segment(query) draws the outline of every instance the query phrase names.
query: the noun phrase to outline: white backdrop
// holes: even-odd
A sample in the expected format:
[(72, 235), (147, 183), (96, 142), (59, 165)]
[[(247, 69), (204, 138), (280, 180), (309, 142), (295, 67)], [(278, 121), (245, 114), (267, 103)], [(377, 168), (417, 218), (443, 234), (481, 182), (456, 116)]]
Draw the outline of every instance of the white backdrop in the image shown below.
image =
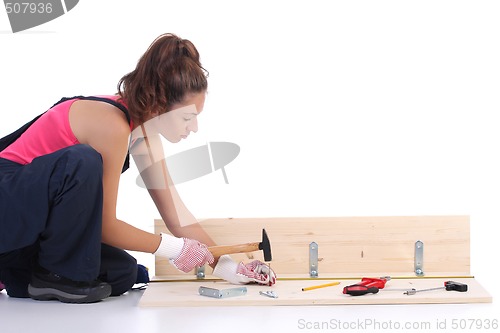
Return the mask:
[[(496, 1), (224, 1), (82, 0), (75, 8), (60, 18), (22, 33), (11, 33), (7, 15), (0, 9), (0, 136), (5, 135), (47, 108), (63, 96), (99, 94), (112, 94), (120, 77), (133, 69), (138, 59), (156, 36), (165, 32), (173, 32), (194, 42), (201, 54), (203, 64), (209, 71), (209, 94), (204, 112), (200, 117), (200, 132), (174, 149), (182, 150), (211, 141), (231, 141), (242, 147), (239, 157), (225, 168), (230, 184), (225, 184), (220, 171), (178, 186), (183, 200), (198, 218), (221, 217), (420, 215), (470, 215), (472, 230), (472, 272), (491, 292), (495, 294), (498, 250), (497, 231), (500, 220), (499, 96), (500, 80), (500, 4)], [(136, 170), (130, 170), (123, 177), (120, 190), (119, 217), (141, 228), (152, 230), (152, 219), (159, 217), (145, 190), (135, 186)], [(137, 254), (140, 261), (152, 266), (152, 256)]]

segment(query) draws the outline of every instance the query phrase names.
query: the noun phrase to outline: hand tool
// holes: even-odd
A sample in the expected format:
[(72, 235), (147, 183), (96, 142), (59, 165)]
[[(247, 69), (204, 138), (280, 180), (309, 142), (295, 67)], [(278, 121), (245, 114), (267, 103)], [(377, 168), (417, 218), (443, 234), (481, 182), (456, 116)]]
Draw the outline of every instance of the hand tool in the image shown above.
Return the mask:
[(207, 247), (214, 257), (219, 257), (225, 254), (244, 253), (256, 251), (261, 250), (263, 251), (264, 259), (267, 262), (272, 260), (271, 248), (269, 239), (265, 230), (266, 229), (262, 229), (262, 242), (249, 243), (236, 245), (224, 245)]
[(400, 292), (402, 291), (406, 293), (406, 292), (410, 292), (411, 293), (417, 290), (414, 288), (404, 288), (396, 289), (390, 288), (388, 289), (384, 289), (384, 291), (396, 291)]
[(362, 278), (361, 282), (356, 284), (344, 287), (343, 294), (348, 294), (352, 296), (359, 296), (364, 295), (370, 293), (374, 294), (379, 292), (379, 290), (384, 288), (387, 281), (391, 279), (389, 276), (378, 278)]
[(341, 283), (339, 282), (334, 282), (330, 283), (319, 285), (308, 287), (302, 288), (302, 291), (305, 291), (317, 289), (332, 286), (338, 285)]
[(468, 288), (467, 284), (465, 284), (453, 281), (445, 281), (443, 287), (431, 288), (419, 290), (409, 290), (405, 292), (404, 293), (404, 294), (409, 295), (414, 295), (419, 292), (421, 292), (439, 290), (445, 289), (446, 291), (450, 291), (467, 292)]

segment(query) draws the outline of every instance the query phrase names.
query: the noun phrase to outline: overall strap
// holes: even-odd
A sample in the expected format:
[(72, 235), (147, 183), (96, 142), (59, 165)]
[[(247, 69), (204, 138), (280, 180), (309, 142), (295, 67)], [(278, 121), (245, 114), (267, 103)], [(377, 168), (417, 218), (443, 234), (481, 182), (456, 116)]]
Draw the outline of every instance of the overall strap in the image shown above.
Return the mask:
[(129, 124), (131, 123), (131, 119), (128, 110), (125, 106), (120, 103), (119, 103), (112, 99), (102, 97), (90, 96), (75, 96), (73, 97), (65, 97), (60, 100), (51, 107), (52, 108), (57, 105), (66, 101), (75, 99), (96, 101), (105, 102), (114, 106), (120, 109), (125, 115)]
[[(125, 115), (129, 124), (131, 123), (131, 119), (127, 108), (123, 105), (119, 103), (114, 100), (108, 98), (92, 96), (75, 96), (73, 97), (67, 97), (63, 98), (53, 105), (51, 108), (59, 104), (72, 99), (89, 100), (105, 102), (114, 106), (120, 109)], [(33, 119), (14, 132), (0, 139), (0, 151), (2, 151), (19, 138), (36, 120), (42, 116), (46, 112), (44, 112)], [(129, 154), (127, 154), (122, 170), (122, 173), (126, 171), (129, 167)]]
[(19, 138), (35, 121), (43, 115), (43, 113), (42, 113), (24, 125), (20, 128), (8, 135), (2, 138), (0, 138), (0, 151), (2, 151)]

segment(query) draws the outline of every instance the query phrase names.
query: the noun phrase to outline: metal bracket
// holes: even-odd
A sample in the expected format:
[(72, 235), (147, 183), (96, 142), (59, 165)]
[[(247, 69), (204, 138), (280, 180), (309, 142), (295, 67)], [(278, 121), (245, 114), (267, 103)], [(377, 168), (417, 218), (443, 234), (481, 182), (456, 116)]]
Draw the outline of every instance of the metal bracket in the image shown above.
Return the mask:
[(200, 288), (199, 286), (199, 293), (200, 295), (214, 298), (219, 298), (217, 299), (224, 298), (244, 295), (247, 293), (247, 289), (248, 288), (244, 287), (225, 289), (220, 290), (218, 289), (210, 288), (201, 286)]
[(415, 244), (415, 256), (414, 260), (415, 268), (415, 274), (418, 276), (422, 276), (424, 275), (423, 266), (423, 258), (424, 244), (422, 241), (418, 240)]
[(196, 270), (196, 278), (199, 279), (204, 279), (205, 277), (205, 266), (200, 266), (202, 267), (197, 267)]
[(318, 275), (318, 244), (315, 242), (311, 242), (309, 246), (309, 267), (310, 277), (314, 278), (319, 276)]
[(272, 298), (278, 298), (278, 296), (276, 292), (274, 291), (260, 291), (259, 294), (263, 296), (266, 296)]

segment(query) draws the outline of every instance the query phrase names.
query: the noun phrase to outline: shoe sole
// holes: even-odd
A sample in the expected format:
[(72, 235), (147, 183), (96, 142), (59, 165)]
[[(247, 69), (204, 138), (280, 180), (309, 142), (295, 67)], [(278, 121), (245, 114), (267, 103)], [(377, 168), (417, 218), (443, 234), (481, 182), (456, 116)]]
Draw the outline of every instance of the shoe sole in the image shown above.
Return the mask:
[(92, 303), (97, 302), (101, 300), (110, 296), (111, 292), (111, 286), (105, 285), (97, 289), (88, 295), (80, 295), (67, 293), (63, 291), (57, 289), (51, 288), (40, 288), (34, 287), (30, 284), (28, 287), (28, 292), (31, 298), (36, 300), (45, 301), (54, 300), (58, 300), (64, 303)]

